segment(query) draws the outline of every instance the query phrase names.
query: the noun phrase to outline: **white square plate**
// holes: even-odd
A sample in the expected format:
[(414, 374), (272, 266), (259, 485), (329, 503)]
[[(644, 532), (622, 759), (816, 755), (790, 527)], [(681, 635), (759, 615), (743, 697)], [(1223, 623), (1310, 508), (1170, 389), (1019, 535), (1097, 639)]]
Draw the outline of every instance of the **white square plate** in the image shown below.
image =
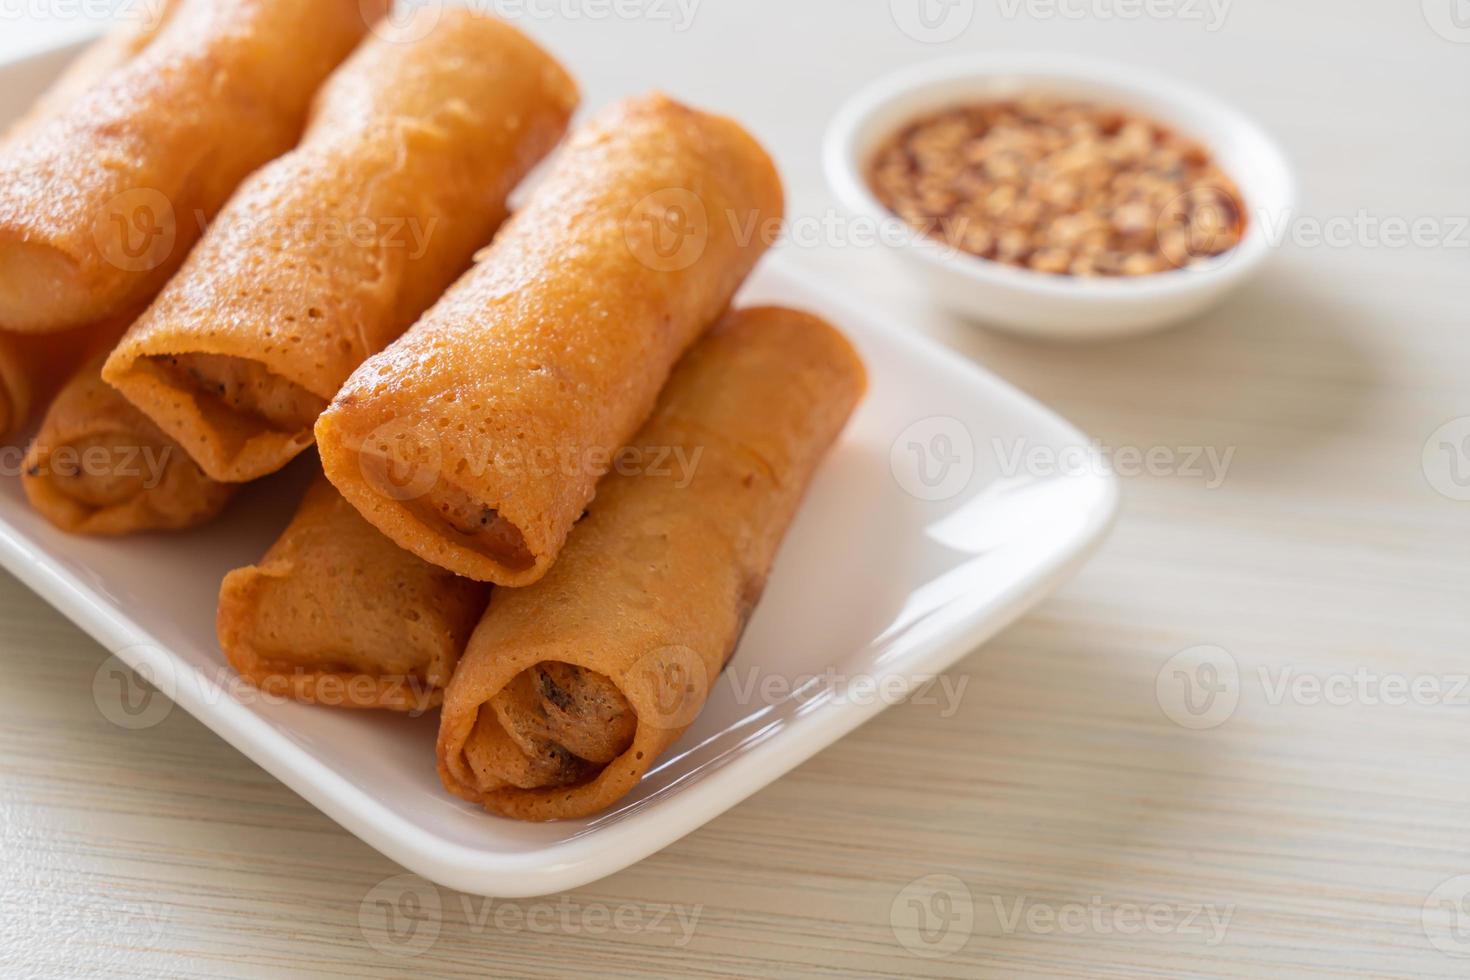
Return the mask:
[[(289, 518), (305, 473), (299, 465), (246, 491), (219, 522), (195, 532), (110, 541), (70, 537), (51, 528), (28, 508), (16, 478), (0, 481), (0, 562), (172, 699), (117, 707), (118, 661), (106, 662), (96, 676), (99, 705), (110, 696), (120, 724), (144, 724), (175, 702), (371, 846), (433, 882), (485, 896), (524, 897), (565, 890), (622, 869), (683, 836), (818, 752), (975, 648), (1032, 606), (1076, 569), (1105, 534), (1117, 506), (1117, 485), (1083, 434), (992, 375), (825, 291), (778, 258), (766, 261), (743, 293), (742, 300), (789, 303), (827, 316), (854, 340), (871, 370), (871, 392), (817, 478), (782, 551), (759, 609), (703, 712), (685, 736), (616, 809), (592, 819), (537, 825), (492, 817), (444, 792), (434, 769), (435, 720), (336, 711), (268, 700), (236, 681), (216, 645), (214, 618), (218, 585), (226, 570), (257, 560)], [(70, 49), (0, 66), (0, 127), (17, 115), (66, 62)], [(1027, 475), (1016, 464), (1021, 458), (1064, 461)]]

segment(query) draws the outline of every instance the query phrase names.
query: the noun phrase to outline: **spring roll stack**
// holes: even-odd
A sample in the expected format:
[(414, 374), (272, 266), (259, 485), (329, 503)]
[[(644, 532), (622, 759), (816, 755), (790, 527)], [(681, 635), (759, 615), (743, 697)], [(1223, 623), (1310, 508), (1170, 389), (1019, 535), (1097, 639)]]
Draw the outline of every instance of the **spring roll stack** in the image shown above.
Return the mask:
[(692, 472), (652, 468), (609, 475), (558, 559), (542, 580), (527, 588), (498, 590), (473, 636), (445, 697), (438, 744), (440, 776), (451, 791), (496, 813), (531, 820), (577, 817), (600, 811), (627, 793), (695, 718), (758, 600), (781, 539), (823, 454), (842, 428), (865, 387), (864, 369), (849, 344), (833, 328), (808, 315), (776, 307), (734, 312), (678, 366), (652, 417), (633, 442), (638, 460), (678, 457), (693, 462)]
[(225, 576), (217, 616), (218, 641), (235, 670), (265, 692), (319, 705), (419, 713), (442, 705), (436, 763), (447, 790), (494, 813), (529, 821), (585, 817), (624, 798), (694, 720), (738, 642), (812, 476), (865, 390), (865, 370), (847, 340), (816, 316), (774, 306), (730, 311), (731, 300), (773, 238), (783, 214), (782, 184), (768, 155), (738, 124), (655, 95), (614, 104), (579, 130), (517, 215), (506, 222), (508, 195), (561, 139), (578, 100), (575, 83), (554, 59), (506, 23), (464, 10), (421, 9), (403, 23), (379, 22), (390, 0), (165, 0), (157, 18), (96, 44), (0, 142), (0, 430), (14, 430), (59, 387), (24, 460), (23, 489), (40, 514), (67, 531), (103, 535), (194, 526), (222, 511), (237, 485), (277, 471), (317, 441), (323, 468), (286, 529), (257, 562)]
[(71, 533), (112, 536), (151, 530), (176, 530), (198, 525), (220, 513), (235, 488), (209, 479), (177, 444), (100, 379), (101, 357), (84, 366), (65, 386), (50, 407), (23, 461), (22, 486), (32, 506), (54, 525)]
[(104, 320), (151, 297), (180, 263), (202, 228), (246, 175), (290, 147), (298, 138), (312, 94), (332, 69), (350, 53), (387, 0), (177, 0), (165, 6), (159, 23), (102, 43), (7, 139), (0, 157), (0, 330), (52, 333)]
[(364, 516), (401, 547), (466, 577), (512, 586), (528, 585), (545, 575), (615, 452), (645, 420), (674, 362), (718, 317), (767, 245), (769, 228), (783, 213), (780, 180), (764, 151), (738, 125), (656, 96), (616, 104), (577, 132), (522, 211), (511, 219), (481, 261), (403, 337), (357, 369), (316, 425), (326, 475)]
[(517, 30), (487, 15), (421, 8), (416, 16), (433, 18), (424, 31), (416, 18), (381, 30), (330, 79), (319, 97), (301, 146), (248, 179), (188, 262), (110, 358), (103, 376), (189, 450), (211, 478), (243, 482), (276, 471), (311, 444), (315, 419), (356, 366), (398, 336), (459, 276), (506, 216), (506, 196), (560, 138), (578, 99), (574, 82), (553, 59)]
[(473, 627), (485, 607), (489, 586), (456, 577), (396, 547), (364, 520), (322, 477), (311, 487), (292, 522), (259, 564), (234, 570), (225, 577), (220, 596), (217, 628), (222, 648), (240, 674), (266, 692), (303, 701), (350, 708), (381, 708), (414, 713), (437, 706)]

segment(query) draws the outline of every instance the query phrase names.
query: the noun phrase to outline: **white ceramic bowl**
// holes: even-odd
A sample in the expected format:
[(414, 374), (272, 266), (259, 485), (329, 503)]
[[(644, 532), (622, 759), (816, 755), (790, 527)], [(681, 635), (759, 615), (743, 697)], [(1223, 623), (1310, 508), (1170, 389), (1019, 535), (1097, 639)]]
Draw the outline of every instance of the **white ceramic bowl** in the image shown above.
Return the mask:
[(1294, 202), (1294, 182), (1284, 155), (1269, 136), (1248, 118), (1209, 95), (1161, 75), (1128, 66), (1057, 54), (1005, 53), (933, 62), (887, 76), (868, 86), (842, 107), (830, 126), (824, 148), (825, 171), (840, 201), (863, 218), (884, 223), (901, 222), (879, 202), (866, 181), (866, 167), (882, 142), (915, 117), (967, 103), (1034, 93), (1083, 99), (1134, 110), (1202, 143), (1239, 187), (1249, 224), (1241, 242), (1228, 253), (1190, 268), (1131, 278), (1082, 278), (1042, 273), (974, 257), (916, 233), (883, 236), (909, 263), (940, 302), (967, 317), (1017, 333), (1079, 339), (1142, 333), (1178, 322), (1211, 307), (1258, 269), (1270, 248), (1265, 225), (1285, 218)]

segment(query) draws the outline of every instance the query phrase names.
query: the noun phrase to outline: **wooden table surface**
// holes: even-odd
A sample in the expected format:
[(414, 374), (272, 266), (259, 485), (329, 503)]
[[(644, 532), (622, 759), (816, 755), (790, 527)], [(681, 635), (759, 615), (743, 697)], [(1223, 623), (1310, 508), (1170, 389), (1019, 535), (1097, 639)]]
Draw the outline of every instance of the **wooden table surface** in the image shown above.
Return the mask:
[[(1467, 322), (1470, 30), (1455, 29), (1450, 0), (1375, 4), (1320, 0), (1158, 0), (1140, 17), (1127, 0), (933, 1), (938, 34), (915, 29), (910, 0), (691, 0), (619, 6), (530, 0), (502, 6), (573, 64), (594, 103), (654, 86), (739, 115), (776, 149), (790, 182), (792, 216), (814, 226), (833, 212), (817, 151), (825, 120), (857, 83), (884, 70), (937, 56), (996, 48), (1055, 48), (1144, 63), (1212, 89), (1257, 117), (1283, 141), (1298, 170), (1303, 199), (1265, 273), (1225, 306), (1188, 327), (1147, 339), (1087, 346), (1043, 346), (989, 335), (933, 309), (889, 255), (823, 232), (787, 245), (798, 260), (1050, 403), (1116, 453), (1153, 450), (1168, 465), (1126, 477), (1118, 529), (1086, 570), (1025, 619), (957, 665), (958, 705), (902, 704), (682, 841), (620, 874), (560, 897), (497, 903), (424, 885), (355, 839), (179, 710), (154, 727), (129, 732), (107, 722), (91, 690), (104, 651), (16, 582), (0, 580), (5, 715), (0, 720), (0, 972), (5, 976), (986, 976), (1005, 977), (1470, 976), (1470, 440), (1470, 337)], [(89, 28), (84, 5), (0, 4), (0, 56)], [(412, 898), (392, 935), (372, 913), (382, 896)], [(1212, 449), (1223, 474), (1187, 464)], [(1394, 228), (1418, 220), (1425, 231), (1410, 243)]]

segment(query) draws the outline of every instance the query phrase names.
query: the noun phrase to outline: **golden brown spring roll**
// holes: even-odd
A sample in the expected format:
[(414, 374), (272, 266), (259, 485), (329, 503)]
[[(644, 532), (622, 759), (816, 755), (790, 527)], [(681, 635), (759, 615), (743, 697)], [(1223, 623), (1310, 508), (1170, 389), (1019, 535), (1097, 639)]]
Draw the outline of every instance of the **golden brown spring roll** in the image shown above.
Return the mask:
[[(0, 437), (17, 434), (85, 362), (111, 349), (137, 315), (143, 311), (139, 307), (119, 316), (57, 334), (27, 334), (0, 331)], [(122, 25), (79, 55), (28, 112), (0, 136), (0, 155), (5, 152), (5, 142), (48, 122), (151, 42), (181, 0), (166, 0), (153, 18)]]
[(27, 451), (22, 468), (22, 485), (32, 506), (54, 525), (71, 533), (112, 536), (150, 530), (177, 530), (201, 524), (221, 512), (235, 488), (209, 479), (179, 446), (100, 378), (100, 355), (70, 379), (51, 405)]
[(560, 139), (578, 100), (575, 83), (556, 62), (522, 34), (499, 20), (462, 10), (419, 9), (419, 16), (436, 19), (426, 35), (413, 18), (367, 43), (326, 83), (300, 147), (250, 177), (149, 312), (135, 325), (104, 368), (104, 377), (182, 444), (212, 478), (236, 483), (276, 471), (311, 444), (314, 421), (355, 367), (401, 334), (463, 271), (506, 216), (506, 198), (517, 183)]
[[(388, 0), (174, 0), (156, 30), (133, 28), (63, 80), (59, 95), (44, 97), (37, 121), (23, 123), (0, 149), (0, 329), (21, 332), (54, 332), (105, 319), (152, 296), (183, 259), (206, 223), (248, 173), (288, 149), (299, 136), (311, 97), (329, 72), (354, 48)], [(64, 108), (56, 102), (74, 93), (75, 98)]]
[(238, 673), (269, 694), (335, 706), (421, 712), (437, 706), (471, 631), (485, 607), (489, 586), (457, 577), (398, 548), (364, 520), (323, 477), (311, 487), (291, 523), (258, 565), (237, 569), (226, 575), (221, 589), (217, 625), (221, 646)]
[(865, 373), (857, 356), (841, 334), (813, 316), (776, 307), (735, 312), (680, 363), (653, 416), (607, 479), (546, 577), (528, 588), (497, 590), (446, 693), (438, 742), (440, 777), (452, 792), (502, 815), (531, 820), (580, 817), (601, 811), (626, 794), (694, 719), (735, 645), (762, 590), (780, 541), (821, 458), (865, 390)]
[(315, 429), (327, 475), (366, 518), (401, 546), (460, 575), (511, 586), (532, 584), (550, 567), (611, 457), (646, 418), (674, 362), (719, 316), (766, 246), (782, 213), (782, 187), (771, 160), (737, 124), (654, 96), (615, 104), (579, 130), (524, 208), (511, 219), (481, 260), (403, 337), (355, 371)]
[(47, 404), (60, 388), (85, 362), (111, 349), (131, 321), (127, 317), (53, 335), (39, 335), (0, 333), (0, 437), (11, 436), (21, 431), (37, 412)]

